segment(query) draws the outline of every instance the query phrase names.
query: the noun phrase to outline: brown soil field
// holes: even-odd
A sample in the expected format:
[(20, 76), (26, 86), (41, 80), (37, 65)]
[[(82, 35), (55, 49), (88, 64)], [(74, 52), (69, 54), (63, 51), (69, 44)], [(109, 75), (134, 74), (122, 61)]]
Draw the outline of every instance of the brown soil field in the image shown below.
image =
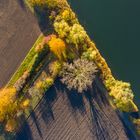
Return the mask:
[(36, 19), (30, 11), (22, 5), (22, 1), (12, 0), (0, 0), (0, 88), (6, 84), (12, 75), (16, 70), (26, 55), (29, 50), (32, 46), (36, 40), (40, 33), (40, 30)]
[(23, 128), (17, 135), (17, 140), (129, 140), (124, 127), (116, 112), (112, 108), (108, 103), (104, 96), (101, 95), (100, 88), (96, 86), (93, 89), (94, 98), (92, 103), (89, 103), (90, 97), (81, 94), (77, 94), (73, 92), (70, 92), (58, 81), (46, 94), (37, 106), (34, 111), (28, 119)]

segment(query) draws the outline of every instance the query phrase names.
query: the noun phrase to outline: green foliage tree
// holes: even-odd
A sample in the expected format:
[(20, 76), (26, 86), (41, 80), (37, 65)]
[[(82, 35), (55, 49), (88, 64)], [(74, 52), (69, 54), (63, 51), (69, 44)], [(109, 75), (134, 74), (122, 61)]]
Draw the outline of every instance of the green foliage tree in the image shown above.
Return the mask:
[(116, 80), (114, 86), (111, 87), (110, 96), (112, 96), (114, 100), (114, 102), (117, 108), (118, 108), (122, 111), (129, 112), (137, 112), (138, 110), (137, 106), (133, 103), (133, 101), (134, 95), (132, 89), (131, 91), (131, 86), (130, 84), (125, 82), (119, 81)]
[(62, 65), (59, 61), (55, 61), (51, 63), (50, 62), (49, 69), (49, 70), (51, 77), (56, 78), (56, 77), (59, 73), (62, 67)]
[(55, 30), (58, 34), (60, 38), (63, 38), (68, 36), (70, 30), (70, 26), (68, 24), (65, 20), (60, 20), (62, 21), (55, 21), (54, 24), (54, 28)]
[(71, 28), (68, 38), (67, 42), (69, 43), (73, 43), (74, 44), (78, 47), (79, 44), (83, 44), (87, 36), (86, 32), (85, 32), (83, 27), (79, 24), (74, 24)]
[(47, 8), (52, 8), (66, 6), (67, 5), (67, 1), (65, 0), (26, 0), (32, 5), (30, 6), (36, 7), (34, 6), (38, 6), (42, 8), (45, 6), (49, 7)]

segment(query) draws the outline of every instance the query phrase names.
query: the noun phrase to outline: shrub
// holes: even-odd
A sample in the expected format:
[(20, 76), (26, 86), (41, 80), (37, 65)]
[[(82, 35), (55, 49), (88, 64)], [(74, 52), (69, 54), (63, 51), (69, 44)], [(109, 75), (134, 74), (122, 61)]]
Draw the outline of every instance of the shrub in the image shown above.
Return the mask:
[(33, 99), (37, 97), (38, 98), (42, 97), (42, 95), (48, 88), (49, 90), (49, 87), (53, 85), (54, 81), (54, 80), (51, 76), (47, 76), (47, 74), (43, 72), (42, 72), (41, 76), (38, 78), (37, 82), (35, 82), (34, 86), (33, 86), (28, 90), (29, 94)]
[(28, 0), (28, 1), (31, 5), (31, 6), (35, 7), (36, 6), (42, 7), (42, 6), (46, 5), (46, 0)]
[(79, 23), (77, 18), (76, 17), (75, 13), (69, 8), (62, 8), (65, 9), (61, 11), (55, 18), (55, 22), (59, 22), (63, 20), (63, 21), (67, 22), (69, 26), (71, 26), (76, 23), (78, 24)]
[(61, 7), (68, 6), (67, 3), (67, 1), (65, 0), (46, 0), (46, 1), (48, 8), (52, 8)]
[(49, 35), (44, 37), (44, 41), (43, 39), (44, 44), (48, 44), (52, 37), (56, 38), (56, 35), (55, 34), (51, 34)]
[(70, 33), (68, 37), (67, 43), (72, 43), (76, 45), (78, 47), (79, 44), (83, 44), (87, 36), (87, 35), (83, 27), (79, 24), (74, 24), (71, 28)]
[(133, 98), (134, 96), (129, 83), (124, 82), (120, 81), (116, 81), (114, 86), (112, 88), (110, 94), (110, 96), (114, 97), (116, 99), (127, 100), (128, 99), (133, 100)]
[(30, 100), (28, 99), (24, 99), (26, 100), (22, 101), (21, 106), (21, 108), (25, 109), (29, 107), (30, 105)]
[(54, 82), (54, 80), (52, 78), (48, 77), (47, 77), (45, 81), (47, 83), (48, 89)]
[(59, 60), (63, 61), (62, 60), (66, 59), (66, 46), (63, 40), (59, 38), (53, 37), (52, 37), (48, 44), (49, 44), (50, 49), (59, 59)]
[(11, 119), (9, 120), (8, 120), (5, 126), (5, 130), (9, 132), (12, 132), (17, 130), (18, 128), (18, 124), (16, 120), (15, 119)]
[(138, 118), (139, 119), (132, 118), (133, 123), (135, 126), (137, 134), (140, 135), (140, 119)]
[(65, 10), (60, 13), (60, 14), (56, 16), (55, 21), (56, 23), (56, 21), (59, 22), (63, 20), (64, 21), (68, 23), (69, 25), (70, 26), (71, 26), (76, 23), (78, 23), (78, 21), (74, 12), (70, 9), (65, 9)]
[(111, 87), (110, 96), (112, 96), (114, 98), (114, 102), (117, 107), (118, 108), (122, 111), (129, 112), (134, 112), (138, 111), (138, 110), (136, 106), (133, 102), (133, 100), (134, 96), (132, 91), (131, 88), (130, 84), (125, 82), (119, 81), (116, 80), (114, 84), (115, 85)]
[(21, 90), (26, 83), (27, 78), (31, 75), (30, 74), (28, 71), (25, 71), (23, 75), (18, 79), (14, 85), (15, 89), (16, 87), (17, 92)]
[(114, 99), (114, 102), (117, 108), (122, 111), (125, 112), (138, 112), (138, 108), (137, 107), (132, 100), (128, 99), (126, 100), (118, 99)]
[(37, 96), (37, 98), (40, 94), (42, 92), (38, 89), (40, 89), (39, 83), (37, 86), (37, 84), (39, 81), (36, 83), (36, 85), (32, 87), (28, 90), (30, 96), (32, 97)]
[(48, 77), (46, 79), (42, 81), (40, 79), (36, 84), (37, 89), (39, 89), (39, 92), (42, 93), (46, 91), (54, 82), (54, 80), (52, 78)]
[(62, 76), (61, 82), (62, 80), (62, 83), (66, 84), (69, 89), (73, 89), (78, 90), (79, 93), (81, 93), (86, 90), (87, 90), (87, 88), (92, 86), (92, 83), (95, 77), (95, 73), (97, 72), (97, 69), (94, 63), (85, 59), (76, 59), (78, 60), (74, 60), (73, 64), (64, 63), (63, 68), (62, 66), (62, 71), (60, 73), (61, 78)]
[(37, 89), (41, 89), (42, 87), (43, 82), (40, 80), (36, 83), (36, 85)]
[(95, 60), (97, 53), (93, 48), (91, 48), (87, 49), (82, 55), (82, 59), (83, 58), (90, 60)]
[(67, 6), (67, 1), (65, 0), (26, 0), (30, 3), (28, 4), (32, 4), (30, 5), (34, 7), (37, 6), (41, 8), (48, 6), (46, 7), (51, 8), (53, 8)]
[(109, 92), (115, 84), (116, 82), (115, 78), (111, 75), (108, 75), (108, 78), (104, 80), (105, 87), (106, 87)]
[(49, 66), (49, 70), (51, 77), (55, 78), (59, 73), (61, 69), (61, 63), (59, 61), (56, 61), (52, 62)]
[(62, 14), (62, 19), (65, 19), (63, 20), (68, 21), (74, 18), (75, 18), (75, 14), (70, 14), (73, 13), (69, 10), (67, 9), (63, 11)]
[(57, 32), (60, 38), (62, 38), (67, 37), (69, 33), (71, 28), (70, 27), (66, 21), (64, 20), (60, 20), (62, 21), (55, 21), (54, 24), (54, 28), (56, 32)]
[(44, 47), (45, 46), (41, 43), (39, 43), (36, 47), (35, 49), (36, 53), (39, 53), (43, 51)]

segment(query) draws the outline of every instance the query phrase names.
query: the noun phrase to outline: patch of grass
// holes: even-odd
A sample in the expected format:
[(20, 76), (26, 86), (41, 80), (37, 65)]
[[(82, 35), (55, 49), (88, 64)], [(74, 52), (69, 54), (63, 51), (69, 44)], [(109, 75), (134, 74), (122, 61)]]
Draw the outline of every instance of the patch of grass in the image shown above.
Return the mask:
[(34, 59), (37, 54), (35, 51), (35, 47), (41, 42), (44, 36), (42, 33), (38, 38), (33, 46), (30, 50), (25, 58), (17, 70), (14, 74), (9, 81), (7, 85), (7, 87), (13, 86), (16, 81), (21, 77), (26, 70), (30, 71), (31, 67), (31, 65), (33, 65), (35, 63), (36, 59)]
[(34, 8), (30, 5), (28, 0), (25, 0), (25, 3), (27, 6), (31, 11), (32, 12), (34, 13)]

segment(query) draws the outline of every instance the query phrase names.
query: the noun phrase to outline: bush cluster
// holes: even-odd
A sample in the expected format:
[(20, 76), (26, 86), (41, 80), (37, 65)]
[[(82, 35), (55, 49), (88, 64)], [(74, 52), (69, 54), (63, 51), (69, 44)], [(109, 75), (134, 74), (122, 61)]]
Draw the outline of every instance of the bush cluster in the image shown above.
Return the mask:
[(41, 92), (44, 93), (53, 83), (54, 82), (52, 78), (48, 77), (46, 79), (42, 81), (43, 80), (39, 80), (36, 84), (36, 88)]
[(68, 10), (65, 10), (57, 16), (54, 22), (54, 28), (57, 33), (58, 34), (60, 38), (65, 38), (66, 42), (69, 43), (76, 45), (77, 49), (79, 45), (79, 44), (83, 44), (84, 43), (86, 38), (87, 38), (87, 35), (84, 29), (78, 22), (76, 19), (77, 19), (75, 15), (72, 11)]
[(28, 76), (29, 78), (30, 73), (27, 71), (25, 71), (23, 75), (18, 79), (14, 85), (14, 86), (16, 89), (18, 93), (23, 87), (26, 83)]
[(52, 78), (53, 76), (54, 80), (59, 73), (60, 73), (62, 66), (62, 65), (59, 61), (55, 61), (49, 64), (49, 72)]
[(138, 109), (134, 103), (133, 102), (134, 95), (132, 89), (131, 91), (131, 87), (130, 84), (125, 82), (119, 81), (116, 80), (114, 83), (114, 84), (111, 88), (110, 93), (109, 93), (111, 97), (113, 97), (114, 102), (117, 108), (118, 108), (122, 111), (129, 112), (137, 112), (138, 110)]
[(36, 6), (41, 8), (45, 7), (52, 8), (60, 7), (67, 6), (67, 1), (65, 0), (27, 0), (29, 4), (33, 7), (37, 7)]
[(20, 116), (19, 117), (19, 112), (24, 112), (25, 109), (31, 105), (29, 105), (30, 103), (29, 99), (26, 99), (24, 98), (21, 100), (17, 98), (17, 92), (15, 88), (5, 88), (0, 91), (0, 122), (4, 122), (6, 131), (8, 131), (12, 132), (18, 129), (17, 125), (18, 126), (19, 126), (18, 121), (17, 121)]

